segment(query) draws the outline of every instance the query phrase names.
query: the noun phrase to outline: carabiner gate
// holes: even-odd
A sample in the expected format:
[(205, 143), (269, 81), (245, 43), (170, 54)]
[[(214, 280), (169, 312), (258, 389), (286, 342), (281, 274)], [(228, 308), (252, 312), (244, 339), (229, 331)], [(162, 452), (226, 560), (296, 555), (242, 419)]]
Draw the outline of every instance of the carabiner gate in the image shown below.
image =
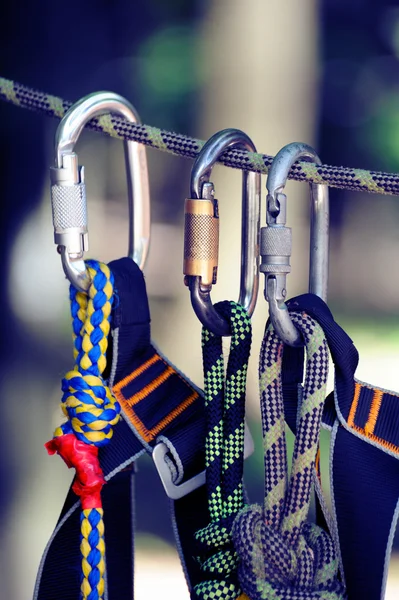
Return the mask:
[[(56, 131), (55, 158), (56, 166), (51, 168), (51, 193), (54, 233), (54, 240), (58, 247), (66, 277), (80, 291), (87, 291), (90, 281), (82, 256), (88, 249), (87, 209), (83, 167), (79, 167), (77, 154), (73, 150), (86, 123), (95, 117), (108, 113), (115, 113), (124, 117), (130, 122), (139, 124), (140, 120), (135, 108), (123, 97), (110, 92), (99, 92), (88, 95), (77, 102), (70, 108), (61, 121)], [(150, 206), (148, 176), (145, 147), (136, 142), (128, 141), (124, 143), (129, 207), (129, 231), (128, 254), (142, 270), (147, 259), (150, 237)]]
[[(219, 225), (218, 202), (214, 197), (214, 184), (209, 181), (212, 169), (220, 156), (229, 147), (241, 147), (256, 153), (256, 148), (251, 140), (244, 132), (234, 129), (225, 129), (215, 134), (206, 142), (194, 162), (191, 173), (190, 198), (185, 201), (184, 267), (185, 283), (189, 287), (192, 305), (197, 316), (204, 326), (217, 335), (227, 336), (231, 334), (229, 325), (217, 312), (213, 306), (210, 296), (212, 285), (216, 282), (218, 262)], [(260, 215), (260, 173), (243, 171), (242, 227), (240, 293), (238, 302), (252, 315), (256, 304), (259, 281), (258, 267)]]
[[(291, 228), (285, 227), (286, 219), (286, 196), (283, 191), (287, 181), (289, 170), (297, 160), (302, 159), (322, 164), (314, 149), (304, 143), (291, 143), (282, 148), (274, 158), (267, 177), (267, 227), (262, 227), (260, 245), (261, 262), (260, 271), (265, 272), (265, 297), (269, 304), (270, 318), (275, 329), (283, 342), (291, 346), (303, 346), (302, 336), (292, 322), (285, 304), (286, 294), (286, 276), (291, 270), (290, 264), (291, 248)], [(329, 236), (329, 208), (328, 189), (326, 185), (311, 183), (310, 188), (311, 211), (310, 234), (309, 292), (317, 295), (324, 300), (327, 300)]]

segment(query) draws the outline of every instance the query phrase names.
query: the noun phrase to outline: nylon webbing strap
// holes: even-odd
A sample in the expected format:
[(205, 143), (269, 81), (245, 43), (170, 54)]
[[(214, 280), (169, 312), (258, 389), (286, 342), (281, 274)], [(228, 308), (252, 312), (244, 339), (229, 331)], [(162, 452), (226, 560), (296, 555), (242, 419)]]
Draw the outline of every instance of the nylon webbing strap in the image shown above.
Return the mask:
[[(115, 427), (112, 442), (99, 450), (100, 463), (107, 483), (102, 492), (104, 509), (107, 574), (107, 600), (133, 597), (133, 483), (132, 479), (134, 461), (145, 451), (151, 452), (159, 436), (170, 448), (170, 459), (176, 464), (172, 475), (179, 481), (184, 481), (205, 468), (204, 450), (205, 436), (204, 403), (202, 394), (152, 346), (150, 338), (150, 316), (143, 275), (138, 267), (130, 259), (124, 258), (109, 264), (115, 279), (116, 304), (112, 320), (113, 350), (108, 362), (112, 367), (104, 373), (122, 405), (122, 419)], [(41, 561), (34, 594), (34, 600), (76, 600), (79, 596), (80, 581), (79, 526), (79, 503), (75, 494), (70, 490), (54, 532)], [(208, 513), (204, 487), (173, 503), (175, 518), (174, 529), (189, 589), (199, 581), (199, 566), (193, 558), (193, 538), (195, 530), (208, 522)]]
[[(350, 338), (335, 321), (330, 311), (323, 301), (310, 293), (291, 299), (287, 304), (290, 311), (305, 311), (318, 321), (326, 336), (335, 367), (335, 392), (327, 398), (323, 416), (323, 425), (332, 431), (331, 448), (331, 485), (347, 592), (350, 600), (375, 600), (384, 596), (391, 549), (399, 512), (399, 401), (399, 395), (358, 381), (354, 377), (358, 362), (358, 353)], [(296, 424), (293, 416), (298, 402), (298, 395), (293, 391), (302, 374), (301, 349), (291, 348), (282, 369), (291, 374), (285, 380), (284, 391), (285, 410), (289, 425), (295, 432)]]
[[(295, 180), (311, 182), (319, 184), (326, 184), (331, 187), (382, 194), (399, 195), (399, 174), (370, 171), (362, 169), (339, 167), (327, 165), (318, 165), (308, 162), (297, 162), (290, 170), (289, 177)], [(151, 126), (139, 124), (132, 124), (120, 117), (105, 115), (97, 119), (93, 119), (86, 127), (110, 136), (120, 139), (126, 139), (139, 142), (160, 150), (184, 157), (195, 158), (205, 142), (180, 134), (162, 130)], [(73, 103), (55, 96), (33, 89), (16, 82), (0, 77), (0, 99), (20, 107), (41, 112), (51, 117), (62, 118)], [(228, 149), (220, 158), (218, 162), (234, 168), (262, 173), (267, 173), (274, 157), (268, 155), (243, 151), (236, 149)]]
[(246, 377), (252, 336), (250, 319), (244, 308), (233, 302), (224, 302), (216, 305), (217, 310), (231, 326), (232, 335), (227, 369), (225, 378), (222, 338), (203, 328), (202, 337), (205, 392), (205, 407), (207, 418), (207, 431), (205, 448), (207, 489), (210, 523), (196, 532), (197, 548), (202, 571), (202, 580), (195, 588), (195, 592), (191, 597), (206, 600), (235, 600), (240, 596), (241, 592), (237, 579), (237, 556), (234, 550), (231, 537), (231, 527), (236, 514), (244, 505), (243, 472)]
[(316, 460), (328, 371), (328, 351), (326, 339), (320, 326), (307, 314), (291, 314), (294, 323), (302, 333), (305, 340), (307, 357), (306, 375), (302, 400), (298, 409), (297, 426), (291, 475), (288, 481), (282, 378), (282, 369), (284, 345), (269, 324), (261, 348), (259, 371), (265, 471), (265, 489), (264, 506), (252, 505), (245, 508), (234, 521), (233, 534), (235, 546), (240, 558), (239, 569), (239, 578), (243, 591), (253, 600), (271, 598), (278, 600), (342, 599), (346, 597), (344, 588), (338, 577), (339, 563), (332, 538), (325, 530), (306, 521), (309, 509), (314, 471)]

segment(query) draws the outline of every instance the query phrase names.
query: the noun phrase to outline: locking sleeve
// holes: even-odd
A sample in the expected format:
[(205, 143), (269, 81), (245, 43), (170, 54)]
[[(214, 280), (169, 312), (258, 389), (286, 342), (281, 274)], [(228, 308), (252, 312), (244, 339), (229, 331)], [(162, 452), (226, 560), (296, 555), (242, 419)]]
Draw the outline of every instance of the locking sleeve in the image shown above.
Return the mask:
[(266, 293), (267, 283), (268, 277), (273, 276), (276, 280), (276, 296), (278, 300), (283, 300), (285, 296), (286, 292), (285, 288), (286, 284), (286, 275), (291, 272), (290, 259), (292, 251), (292, 233), (291, 228), (279, 225), (280, 226), (270, 226), (261, 228), (260, 245), (261, 262), (260, 267), (260, 271), (265, 273), (265, 295)]
[(281, 226), (277, 227), (268, 226), (261, 228), (260, 250), (261, 260), (260, 271), (262, 272), (275, 274), (280, 273), (291, 273), (290, 258), (292, 251), (292, 233), (291, 228)]
[(77, 168), (77, 158), (75, 154), (64, 158), (67, 168), (50, 168), (51, 180), (51, 198), (54, 233), (54, 240), (57, 245), (65, 247), (70, 258), (81, 258), (88, 247), (88, 239), (86, 190), (84, 181), (83, 168)]
[(218, 207), (217, 200), (199, 199), (185, 199), (185, 206), (184, 260), (183, 271), (186, 276), (196, 276), (201, 278), (201, 284), (209, 286), (216, 283), (217, 276), (219, 245), (219, 226)]

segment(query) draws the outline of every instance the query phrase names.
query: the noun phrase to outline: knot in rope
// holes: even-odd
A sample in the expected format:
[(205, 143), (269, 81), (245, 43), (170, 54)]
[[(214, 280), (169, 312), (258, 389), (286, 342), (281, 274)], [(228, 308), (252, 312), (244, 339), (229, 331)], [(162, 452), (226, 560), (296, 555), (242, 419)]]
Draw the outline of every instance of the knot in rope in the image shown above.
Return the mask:
[(345, 590), (342, 584), (337, 580), (339, 564), (332, 539), (322, 528), (310, 523), (304, 523), (295, 540), (295, 544), (291, 544), (287, 535), (265, 523), (262, 507), (257, 505), (247, 506), (237, 517), (232, 528), (232, 534), (239, 557), (239, 578), (241, 586), (252, 600), (268, 598), (298, 600), (314, 600), (319, 599), (338, 600), (344, 597)]
[(118, 422), (120, 413), (120, 405), (113, 397), (111, 391), (102, 378), (88, 374), (83, 374), (78, 371), (69, 371), (62, 381), (62, 389), (63, 393), (61, 408), (68, 420), (61, 428), (63, 434), (73, 432), (79, 440), (99, 447), (107, 444), (113, 434), (113, 426)]
[(113, 434), (113, 426), (118, 422), (121, 409), (101, 375), (106, 368), (106, 355), (110, 325), (110, 318), (113, 300), (113, 276), (107, 265), (89, 259), (86, 264), (92, 283), (87, 294), (78, 291), (71, 285), (70, 295), (74, 345), (75, 368), (65, 375), (61, 385), (63, 393), (61, 408), (68, 421), (54, 432), (55, 437), (73, 432), (79, 440), (99, 447), (107, 444)]
[(328, 372), (328, 348), (324, 333), (320, 325), (306, 314), (291, 313), (292, 320), (302, 333), (306, 348), (306, 372), (302, 398), (299, 405), (291, 475), (288, 479), (282, 376), (282, 363), (284, 346), (271, 325), (267, 328), (262, 344), (259, 369), (265, 474), (265, 494), (263, 507), (255, 505), (243, 508), (237, 516), (232, 528), (233, 541), (239, 557), (238, 578), (243, 591), (253, 600), (340, 600), (345, 598), (345, 589), (339, 578), (339, 561), (333, 541), (329, 534), (317, 526), (306, 522), (309, 509), (313, 479), (317, 475), (315, 466)]
[(231, 598), (236, 599), (240, 593), (240, 589), (237, 582), (236, 571), (238, 563), (238, 558), (233, 546), (231, 534), (231, 529), (234, 516), (223, 518), (216, 522), (212, 522), (202, 529), (197, 531), (195, 536), (198, 551), (201, 556), (198, 560), (201, 564), (201, 569), (206, 576), (206, 580), (195, 587), (197, 597), (205, 600), (211, 598)]

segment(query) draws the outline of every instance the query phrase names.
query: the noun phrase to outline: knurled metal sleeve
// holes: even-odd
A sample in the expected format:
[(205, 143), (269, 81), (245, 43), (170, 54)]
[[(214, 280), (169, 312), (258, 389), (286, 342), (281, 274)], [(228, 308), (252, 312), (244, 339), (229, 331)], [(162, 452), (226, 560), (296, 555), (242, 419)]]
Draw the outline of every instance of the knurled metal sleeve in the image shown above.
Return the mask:
[(51, 185), (51, 197), (53, 220), (54, 230), (58, 233), (71, 228), (79, 228), (83, 230), (87, 230), (87, 209), (85, 183), (71, 185)]
[(188, 276), (200, 276), (202, 285), (210, 285), (216, 283), (218, 262), (219, 240), (219, 219), (214, 216), (214, 207), (212, 201), (206, 200), (186, 199), (185, 206), (184, 247), (184, 256), (183, 273)]
[(279, 273), (291, 273), (290, 259), (292, 251), (292, 233), (291, 228), (285, 227), (275, 227), (269, 226), (261, 228), (260, 243), (260, 252), (261, 256), (260, 271), (266, 273), (278, 274)]

